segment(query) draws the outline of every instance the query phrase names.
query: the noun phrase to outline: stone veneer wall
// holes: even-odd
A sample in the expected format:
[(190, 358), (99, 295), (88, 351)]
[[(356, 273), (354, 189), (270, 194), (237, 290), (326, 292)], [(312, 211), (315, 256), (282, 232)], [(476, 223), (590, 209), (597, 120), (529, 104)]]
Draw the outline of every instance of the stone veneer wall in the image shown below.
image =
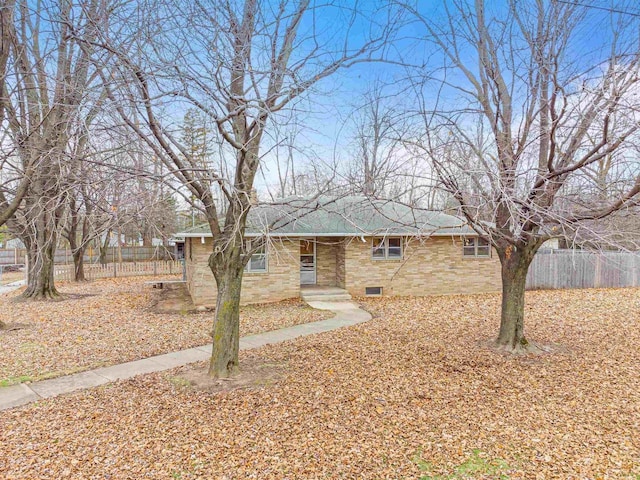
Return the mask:
[(365, 287), (383, 287), (383, 295), (415, 295), (466, 294), (501, 291), (500, 263), (495, 250), (490, 258), (463, 257), (461, 237), (433, 237), (421, 241), (417, 239), (403, 240), (403, 260), (374, 260), (371, 256), (372, 237), (366, 237), (364, 243), (358, 238), (347, 241), (345, 248), (345, 287), (352, 295), (361, 296), (365, 294)]
[[(274, 239), (270, 244), (268, 250), (268, 271), (264, 273), (244, 273), (241, 297), (241, 304), (272, 302), (300, 296), (299, 263), (299, 241)], [(203, 245), (200, 238), (192, 238), (186, 240), (187, 285), (195, 305), (215, 307), (217, 290), (214, 276), (208, 266), (208, 259), (212, 249), (212, 238), (206, 238)]]

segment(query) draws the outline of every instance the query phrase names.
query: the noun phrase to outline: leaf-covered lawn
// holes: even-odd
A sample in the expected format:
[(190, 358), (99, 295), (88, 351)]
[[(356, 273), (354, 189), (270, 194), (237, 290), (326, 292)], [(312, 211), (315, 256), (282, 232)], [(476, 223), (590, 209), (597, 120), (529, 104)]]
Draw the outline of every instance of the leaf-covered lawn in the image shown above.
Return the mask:
[[(1, 356), (0, 369), (0, 386), (66, 374), (101, 366), (120, 363), (210, 343), (213, 313), (184, 314), (156, 313), (153, 306), (161, 292), (144, 283), (149, 277), (100, 280), (84, 284), (62, 283), (58, 289), (70, 298), (59, 302), (16, 303), (11, 300), (19, 293), (0, 296), (0, 320), (10, 324), (17, 323), (24, 324), (22, 329), (0, 333)], [(243, 307), (241, 313), (241, 336), (323, 319), (332, 314), (312, 309), (299, 301), (288, 301), (278, 303)]]
[(22, 271), (13, 272), (4, 270), (0, 276), (0, 285), (4, 285), (22, 280), (25, 278), (25, 273)]
[(283, 379), (256, 389), (238, 390), (215, 395), (195, 391), (172, 380), (181, 370), (154, 374), (0, 413), (0, 470), (5, 478), (234, 479), (335, 479), (431, 479), (637, 479), (640, 467), (640, 289), (529, 292), (526, 328), (532, 340), (562, 345), (558, 353), (534, 357), (504, 357), (488, 351), (480, 343), (496, 334), (499, 296), (491, 295), (365, 300), (365, 306), (378, 316), (368, 323), (242, 353), (242, 359), (287, 365)]

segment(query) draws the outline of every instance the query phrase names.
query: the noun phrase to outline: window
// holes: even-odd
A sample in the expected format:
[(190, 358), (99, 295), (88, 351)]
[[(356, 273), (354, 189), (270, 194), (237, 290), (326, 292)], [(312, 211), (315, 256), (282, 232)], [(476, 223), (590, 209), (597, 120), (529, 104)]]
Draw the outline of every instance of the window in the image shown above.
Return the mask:
[(487, 240), (477, 237), (472, 238), (463, 238), (463, 256), (468, 257), (489, 257), (491, 249), (489, 242)]
[(372, 257), (375, 259), (380, 258), (384, 259), (385, 257), (385, 239), (383, 238), (377, 239), (379, 238), (374, 238), (373, 240), (372, 251)]
[(264, 239), (245, 239), (245, 252), (251, 256), (245, 267), (245, 272), (254, 273), (267, 271), (267, 265), (266, 244)]
[(374, 238), (372, 244), (372, 259), (402, 259), (402, 241), (401, 237), (384, 237), (382, 238)]
[(382, 287), (365, 287), (365, 295), (370, 296), (381, 296), (382, 294)]

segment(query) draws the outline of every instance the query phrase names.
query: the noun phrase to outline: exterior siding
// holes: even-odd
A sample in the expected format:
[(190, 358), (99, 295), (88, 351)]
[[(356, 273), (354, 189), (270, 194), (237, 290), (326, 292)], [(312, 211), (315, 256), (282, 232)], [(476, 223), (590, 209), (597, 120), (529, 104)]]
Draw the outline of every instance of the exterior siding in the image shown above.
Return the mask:
[(417, 239), (403, 240), (403, 260), (374, 260), (371, 256), (372, 237), (366, 237), (364, 243), (359, 239), (354, 239), (345, 245), (345, 287), (351, 295), (362, 296), (365, 292), (365, 287), (383, 287), (383, 295), (415, 295), (466, 294), (500, 291), (501, 286), (499, 259), (494, 251), (491, 258), (463, 258), (461, 237), (434, 237), (421, 241)]
[[(264, 273), (244, 273), (241, 297), (241, 304), (272, 302), (300, 296), (299, 267), (299, 240), (281, 240), (276, 239), (268, 245), (268, 271)], [(215, 280), (211, 271), (208, 266), (208, 260), (212, 247), (212, 238), (206, 238), (203, 245), (200, 238), (192, 238), (187, 241), (187, 285), (195, 306), (215, 307), (217, 290)]]

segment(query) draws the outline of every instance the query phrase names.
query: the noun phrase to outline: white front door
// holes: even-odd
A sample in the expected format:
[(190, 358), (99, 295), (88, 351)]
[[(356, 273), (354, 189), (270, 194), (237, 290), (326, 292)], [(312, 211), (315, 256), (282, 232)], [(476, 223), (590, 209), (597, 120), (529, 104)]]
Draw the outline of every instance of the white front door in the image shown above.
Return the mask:
[(300, 285), (316, 285), (316, 247), (315, 240), (311, 239), (300, 239)]

